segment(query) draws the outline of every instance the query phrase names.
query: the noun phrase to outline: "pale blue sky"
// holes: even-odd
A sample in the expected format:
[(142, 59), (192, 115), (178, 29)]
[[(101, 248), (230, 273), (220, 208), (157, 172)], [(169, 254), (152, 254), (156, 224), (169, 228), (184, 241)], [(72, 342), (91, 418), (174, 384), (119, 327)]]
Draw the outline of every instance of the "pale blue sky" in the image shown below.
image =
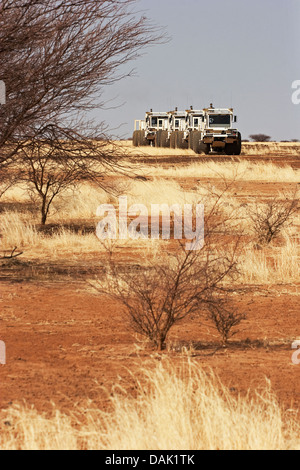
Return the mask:
[(192, 105), (196, 108), (207, 107), (212, 101), (215, 107), (234, 107), (238, 118), (238, 125), (244, 139), (253, 133), (261, 132), (266, 133), (276, 140), (300, 138), (300, 105), (296, 106), (291, 103), (292, 82), (300, 79), (300, 0), (184, 0), (141, 0), (136, 4), (155, 24), (166, 27), (167, 34), (172, 38), (168, 44), (154, 46), (146, 50), (143, 56), (127, 66), (123, 71), (135, 68), (136, 74), (106, 89), (105, 100), (114, 98), (113, 105), (122, 104), (121, 108), (98, 112), (97, 118), (106, 121), (115, 134), (121, 137), (129, 137), (133, 132), (134, 119), (143, 119), (146, 110), (152, 108), (158, 111), (167, 111), (177, 106), (184, 109)]

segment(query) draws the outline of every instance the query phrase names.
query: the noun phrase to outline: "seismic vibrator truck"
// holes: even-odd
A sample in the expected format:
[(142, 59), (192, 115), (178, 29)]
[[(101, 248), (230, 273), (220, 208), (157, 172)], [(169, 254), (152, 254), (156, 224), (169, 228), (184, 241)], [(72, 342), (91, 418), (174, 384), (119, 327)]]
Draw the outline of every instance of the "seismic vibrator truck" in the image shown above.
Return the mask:
[(191, 149), (198, 154), (203, 153), (208, 155), (211, 151), (224, 152), (228, 155), (241, 155), (242, 140), (241, 134), (236, 127), (237, 117), (235, 116), (232, 108), (214, 108), (212, 103), (209, 108), (197, 110), (192, 107), (185, 111), (179, 111), (176, 107), (174, 111), (164, 112), (155, 112), (151, 109), (146, 115), (144, 120), (136, 120), (133, 136), (133, 146), (137, 147), (150, 145), (163, 148), (184, 149)]

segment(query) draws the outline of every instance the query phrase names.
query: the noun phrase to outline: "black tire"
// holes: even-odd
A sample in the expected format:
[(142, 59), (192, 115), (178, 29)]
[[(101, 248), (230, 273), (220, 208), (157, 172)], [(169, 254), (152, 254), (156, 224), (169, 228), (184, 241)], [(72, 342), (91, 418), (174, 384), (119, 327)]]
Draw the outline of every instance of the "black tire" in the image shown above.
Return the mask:
[(140, 130), (139, 132), (138, 130), (138, 145), (139, 147), (142, 146), (143, 133), (144, 132)]
[(193, 150), (193, 140), (194, 132), (196, 131), (190, 131), (188, 139), (188, 148), (192, 150)]
[(241, 133), (238, 133), (238, 141), (236, 145), (235, 154), (236, 155), (241, 155), (242, 145), (242, 140)]
[(183, 142), (184, 132), (180, 131), (177, 132), (176, 147), (178, 149), (182, 149), (183, 147)]
[(238, 135), (238, 141), (235, 143), (231, 144), (227, 144), (225, 148), (225, 153), (228, 155), (239, 155), (241, 154), (242, 144), (241, 134), (239, 132)]
[(175, 149), (176, 148), (177, 136), (176, 137), (177, 132), (172, 132), (170, 136), (170, 147), (171, 149)]
[(160, 143), (162, 148), (167, 148), (169, 146), (168, 131), (161, 131), (161, 138)]
[(182, 148), (186, 150), (188, 149), (188, 141), (187, 140), (183, 140), (183, 147)]
[(188, 149), (188, 143), (184, 138), (184, 132), (182, 131), (178, 131), (177, 140), (177, 148), (180, 149)]
[(149, 145), (149, 141), (148, 140), (145, 136), (145, 132), (144, 131), (140, 131), (139, 144), (141, 146), (147, 146)]
[(134, 131), (133, 136), (133, 145), (134, 147), (138, 147), (139, 143), (139, 131)]
[(227, 155), (234, 155), (235, 153), (236, 148), (235, 144), (226, 144), (225, 149), (226, 156)]
[(210, 144), (206, 144), (202, 142), (200, 145), (200, 153), (205, 153), (203, 154), (208, 155), (210, 152)]
[(157, 132), (155, 138), (155, 147), (157, 148), (161, 147), (161, 137), (162, 131), (160, 130), (158, 131)]
[(196, 154), (200, 154), (201, 152), (201, 132), (199, 131), (194, 131), (193, 134), (193, 150)]

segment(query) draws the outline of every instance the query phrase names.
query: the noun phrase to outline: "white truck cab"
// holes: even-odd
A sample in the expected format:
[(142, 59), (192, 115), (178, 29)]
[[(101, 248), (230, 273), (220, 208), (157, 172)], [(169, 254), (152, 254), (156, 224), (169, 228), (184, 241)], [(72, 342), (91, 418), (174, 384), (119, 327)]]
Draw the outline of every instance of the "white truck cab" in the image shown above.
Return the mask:
[(133, 145), (137, 147), (140, 146), (150, 145), (154, 145), (158, 146), (156, 140), (157, 134), (163, 132), (168, 134), (170, 124), (170, 120), (169, 113), (163, 112), (154, 112), (151, 108), (150, 112), (146, 112), (145, 119), (143, 120), (135, 120), (135, 129), (133, 135)]
[(204, 109), (205, 115), (205, 127), (203, 141), (204, 145), (209, 145), (212, 150), (224, 150), (229, 155), (240, 155), (241, 151), (241, 135), (236, 127), (237, 117), (235, 116), (232, 108), (214, 108), (212, 104), (210, 108)]

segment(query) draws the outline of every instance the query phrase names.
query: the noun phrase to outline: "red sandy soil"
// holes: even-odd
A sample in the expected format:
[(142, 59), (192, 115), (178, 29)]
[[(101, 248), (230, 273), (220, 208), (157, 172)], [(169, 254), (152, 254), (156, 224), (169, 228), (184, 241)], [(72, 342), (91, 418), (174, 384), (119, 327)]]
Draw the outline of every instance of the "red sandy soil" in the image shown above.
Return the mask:
[[(137, 339), (130, 332), (119, 305), (114, 304), (112, 300), (85, 291), (84, 284), (68, 286), (54, 284), (22, 283), (1, 283), (1, 339), (5, 340), (7, 347), (7, 364), (0, 367), (0, 407), (5, 408), (24, 400), (39, 410), (48, 410), (52, 400), (59, 409), (67, 412), (76, 403), (83, 403), (88, 398), (103, 407), (107, 406), (107, 397), (101, 387), (104, 386), (110, 390), (113, 385), (120, 382), (130, 390), (134, 384), (129, 372), (138, 373), (140, 367), (153, 352), (145, 347), (138, 354), (135, 346)], [(248, 314), (248, 319), (240, 327), (241, 331), (235, 338), (231, 347), (218, 349), (218, 338), (211, 335), (212, 331), (196, 319), (178, 325), (169, 337), (169, 342), (179, 345), (179, 339), (184, 343), (194, 342), (194, 357), (202, 368), (211, 367), (234, 393), (243, 393), (265, 385), (265, 378), (270, 379), (274, 390), (285, 407), (300, 408), (300, 367), (292, 364), (291, 342), (300, 335), (299, 314), (299, 298), (295, 287), (288, 295), (266, 289), (258, 295), (254, 290), (240, 299), (241, 306)], [(178, 351), (164, 352), (177, 360)]]

